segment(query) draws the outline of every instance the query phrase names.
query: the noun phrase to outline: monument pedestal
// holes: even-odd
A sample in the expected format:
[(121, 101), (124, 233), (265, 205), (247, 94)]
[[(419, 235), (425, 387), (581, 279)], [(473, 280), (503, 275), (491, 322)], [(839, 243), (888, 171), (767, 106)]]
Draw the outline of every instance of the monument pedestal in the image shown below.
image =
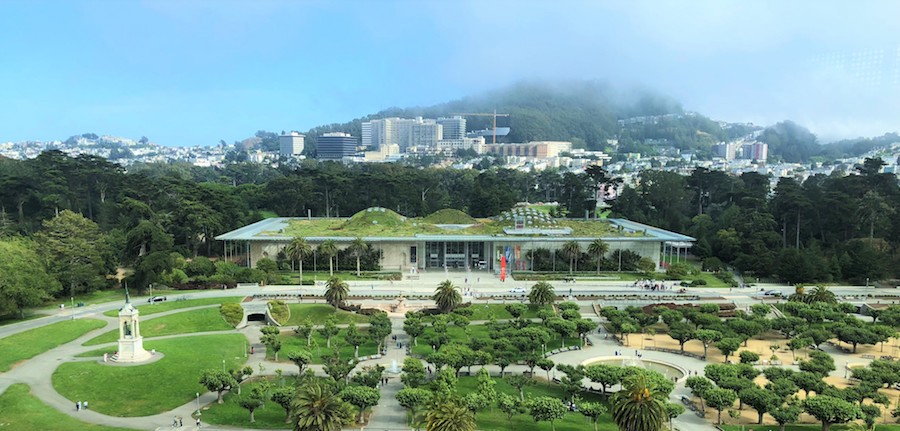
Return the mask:
[(117, 362), (143, 362), (151, 359), (152, 355), (143, 348), (142, 337), (140, 334), (139, 313), (137, 309), (133, 307), (129, 300), (119, 312), (119, 328), (120, 336), (118, 342), (118, 353), (112, 357), (112, 361)]

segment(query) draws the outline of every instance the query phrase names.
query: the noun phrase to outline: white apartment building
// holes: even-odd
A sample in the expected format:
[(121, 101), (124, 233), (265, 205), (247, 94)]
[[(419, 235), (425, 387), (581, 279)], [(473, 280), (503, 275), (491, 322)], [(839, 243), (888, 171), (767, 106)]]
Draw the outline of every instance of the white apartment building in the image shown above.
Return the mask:
[(486, 144), (484, 137), (470, 138), (462, 137), (464, 138), (452, 139), (443, 139), (437, 142), (436, 150), (439, 152), (448, 153), (453, 153), (459, 150), (467, 150), (472, 149), (478, 154), (483, 154), (486, 150), (485, 144)]
[(298, 156), (303, 152), (305, 136), (295, 131), (293, 131), (288, 134), (279, 137), (279, 152), (281, 156), (287, 157)]
[(371, 148), (376, 148), (384, 144), (397, 144), (404, 151), (409, 148), (421, 146), (434, 148), (443, 137), (443, 126), (432, 119), (424, 119), (420, 117), (413, 119), (404, 119), (395, 117), (369, 121), (362, 124), (362, 145)]
[(440, 117), (435, 121), (443, 127), (443, 139), (448, 140), (465, 139), (466, 131), (466, 119), (461, 116), (454, 116), (450, 117)]

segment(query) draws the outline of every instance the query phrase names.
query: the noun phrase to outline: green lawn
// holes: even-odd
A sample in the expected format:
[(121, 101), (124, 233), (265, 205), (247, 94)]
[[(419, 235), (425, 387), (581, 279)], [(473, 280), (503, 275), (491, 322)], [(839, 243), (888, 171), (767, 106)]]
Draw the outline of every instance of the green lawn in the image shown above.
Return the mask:
[[(490, 339), (489, 331), (487, 325), (470, 325), (464, 328), (461, 328), (450, 324), (447, 331), (451, 341), (464, 344), (471, 338)], [(433, 329), (429, 326), (423, 335), (418, 338), (418, 346), (412, 346), (412, 353), (425, 357), (429, 354), (433, 352), (432, 347), (427, 343), (428, 338), (434, 335)], [(559, 337), (554, 335), (550, 342), (546, 346), (548, 351), (561, 347), (561, 341)], [(579, 337), (568, 337), (564, 340), (566, 346), (574, 345), (580, 342)]]
[(78, 319), (62, 321), (42, 327), (29, 330), (0, 339), (0, 372), (8, 371), (17, 363), (31, 358), (66, 343), (70, 342), (94, 329), (102, 328), (107, 323), (94, 319)]
[[(476, 413), (476, 420), (478, 431), (505, 431), (509, 430), (526, 431), (549, 431), (551, 427), (549, 422), (535, 422), (528, 414), (519, 414), (513, 417), (512, 421), (508, 421), (505, 415), (498, 409), (488, 407)], [(568, 412), (562, 420), (555, 422), (556, 431), (584, 431), (593, 429), (590, 420), (576, 412)], [(565, 394), (559, 386), (545, 383), (525, 387), (525, 397), (547, 396), (565, 400)], [(475, 390), (477, 385), (477, 377), (460, 377), (457, 387), (459, 395), (464, 395)], [(497, 393), (504, 393), (518, 397), (518, 391), (503, 380), (498, 378), (494, 378), (496, 383), (494, 387)], [(608, 413), (601, 416), (598, 424), (601, 431), (618, 431)], [(601, 400), (600, 396), (584, 393), (580, 397), (585, 401), (597, 402)]]
[[(307, 347), (305, 338), (298, 337), (292, 332), (283, 332), (280, 336), (282, 343), (282, 348), (279, 354), (279, 361), (287, 362), (287, 352), (296, 349), (307, 349), (312, 355), (312, 364), (322, 364), (322, 355), (326, 355), (330, 354), (335, 346), (338, 346), (342, 357), (348, 359), (353, 358), (354, 350), (353, 346), (348, 345), (344, 338), (346, 330), (342, 328), (338, 335), (331, 339), (331, 349), (326, 347), (326, 339), (320, 335), (314, 330), (312, 338), (312, 345)], [(359, 356), (368, 356), (376, 354), (378, 345), (376, 341), (368, 338), (367, 341), (359, 347)], [(360, 333), (365, 334), (368, 332), (367, 328), (357, 328)], [(271, 352), (267, 352), (267, 358), (275, 358)], [(296, 367), (290, 370), (296, 373)]]
[[(466, 308), (470, 308), (473, 312), (472, 316), (468, 317), (470, 321), (485, 320), (490, 320), (491, 316), (499, 320), (506, 320), (514, 318), (506, 309), (504, 304), (474, 304)], [(529, 306), (525, 312), (524, 317), (529, 318), (536, 318), (541, 308), (533, 308)], [(434, 317), (432, 316), (425, 316), (423, 320), (427, 322), (433, 321)]]
[[(140, 331), (142, 336), (146, 338), (168, 335), (235, 329), (223, 319), (218, 308), (206, 308), (178, 313), (140, 322)], [(86, 341), (83, 345), (88, 346), (117, 341), (119, 334), (118, 328)]]
[[(151, 304), (147, 303), (132, 303), (139, 311), (141, 316), (146, 316), (163, 312), (184, 308), (208, 305), (216, 305), (224, 303), (235, 303), (239, 302), (244, 298), (241, 296), (229, 297), (206, 298), (194, 299), (179, 301), (172, 298), (165, 302)], [(104, 312), (104, 315), (111, 317), (117, 317), (119, 309), (115, 309)]]
[[(249, 423), (249, 412), (238, 404), (240, 397), (235, 391), (225, 395), (223, 404), (210, 404), (208, 409), (202, 412), (202, 419), (209, 424), (224, 425), (255, 429), (284, 429), (290, 427), (285, 422), (285, 410), (279, 405), (269, 400), (266, 401), (263, 407), (255, 411), (255, 423)], [(243, 383), (242, 388), (243, 394), (247, 394), (255, 387), (259, 385), (259, 380)], [(285, 377), (282, 383), (286, 385), (294, 384), (294, 379)], [(276, 386), (280, 385), (273, 376), (270, 382)]]
[(128, 429), (107, 427), (80, 421), (60, 412), (44, 403), (30, 393), (29, 387), (24, 384), (14, 384), (9, 387), (0, 397), (0, 429), (17, 430), (95, 431), (124, 431)]
[(328, 317), (334, 314), (338, 324), (346, 324), (351, 322), (360, 323), (368, 323), (369, 317), (342, 310), (335, 310), (332, 306), (325, 304), (301, 304), (293, 303), (289, 305), (290, 311), (290, 318), (284, 326), (296, 326), (300, 324), (308, 318), (312, 321), (314, 325), (322, 325)]
[(0, 326), (4, 326), (48, 316), (47, 314), (39, 314), (26, 311), (24, 320), (18, 313), (10, 315), (0, 317)]
[(239, 334), (186, 337), (145, 342), (144, 346), (147, 350), (155, 349), (166, 356), (160, 360), (150, 364), (126, 367), (105, 365), (95, 362), (70, 362), (61, 364), (53, 374), (52, 381), (55, 389), (62, 395), (71, 400), (89, 400), (91, 409), (108, 415), (126, 417), (152, 415), (168, 411), (193, 400), (196, 393), (206, 391), (198, 382), (201, 371), (208, 369), (220, 369), (224, 364), (226, 368), (233, 369), (245, 363), (246, 359), (243, 354), (246, 344), (246, 338)]

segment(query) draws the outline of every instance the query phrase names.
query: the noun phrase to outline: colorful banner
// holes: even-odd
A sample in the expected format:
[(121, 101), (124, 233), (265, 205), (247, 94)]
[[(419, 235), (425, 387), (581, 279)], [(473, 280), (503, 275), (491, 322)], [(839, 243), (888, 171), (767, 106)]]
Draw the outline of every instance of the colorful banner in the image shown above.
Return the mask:
[(506, 270), (507, 262), (505, 254), (504, 256), (501, 256), (500, 263), (500, 278), (501, 282), (505, 281), (506, 275)]

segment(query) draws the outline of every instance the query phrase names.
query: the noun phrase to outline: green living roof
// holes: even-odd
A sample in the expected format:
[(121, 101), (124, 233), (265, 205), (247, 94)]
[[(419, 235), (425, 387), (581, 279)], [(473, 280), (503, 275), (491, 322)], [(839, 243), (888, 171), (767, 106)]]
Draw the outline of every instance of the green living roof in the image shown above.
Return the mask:
[[(349, 218), (270, 218), (218, 236), (217, 240), (288, 240), (294, 237), (302, 237), (314, 240), (326, 238), (347, 239), (358, 237), (388, 240), (419, 239), (435, 240), (465, 237), (470, 240), (516, 239), (531, 240), (538, 238), (554, 239), (587, 238), (619, 238), (673, 241), (693, 241), (693, 238), (621, 219), (597, 220), (553, 219), (544, 214), (532, 214), (514, 210), (508, 211), (492, 219), (474, 219), (458, 210), (442, 210), (423, 218), (408, 218), (385, 208), (369, 208), (355, 214)], [(526, 219), (525, 230), (513, 230), (516, 217)]]

